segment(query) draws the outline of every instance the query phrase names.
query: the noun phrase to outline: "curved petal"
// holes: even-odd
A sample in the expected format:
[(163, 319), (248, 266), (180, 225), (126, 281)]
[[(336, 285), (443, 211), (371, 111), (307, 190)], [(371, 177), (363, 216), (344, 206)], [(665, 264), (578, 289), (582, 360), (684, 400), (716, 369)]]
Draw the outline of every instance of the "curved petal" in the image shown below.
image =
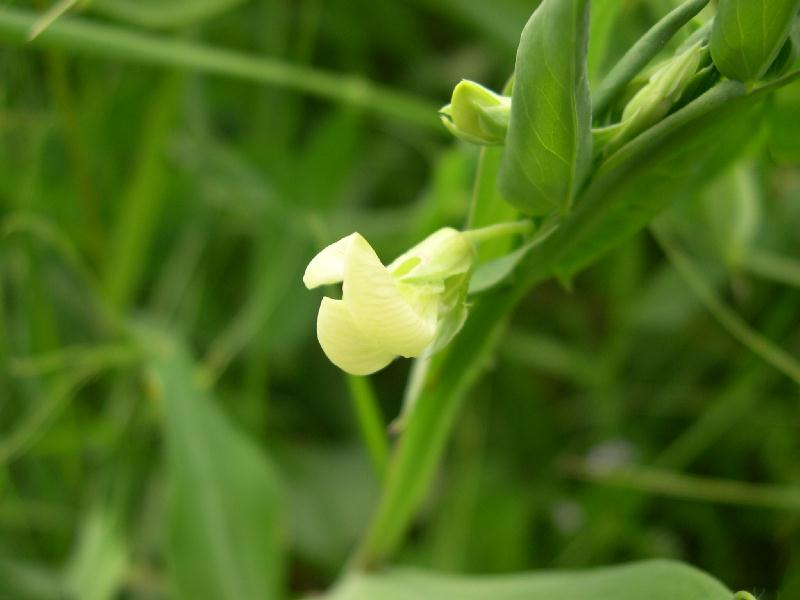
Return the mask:
[(339, 283), (343, 280), (344, 262), (347, 249), (355, 236), (362, 237), (356, 232), (328, 246), (321, 251), (311, 260), (306, 269), (303, 278), (303, 283), (309, 290), (323, 285)]
[(392, 276), (363, 237), (355, 233), (353, 239), (347, 249), (344, 270), (343, 300), (361, 331), (386, 351), (406, 357), (419, 356), (434, 338), (436, 327), (436, 310), (418, 312), (400, 292)]
[(356, 375), (367, 375), (375, 372), (386, 366), (394, 359), (395, 355), (380, 348), (371, 340), (362, 333), (356, 325), (351, 314), (343, 301), (324, 297), (321, 304), (317, 320), (317, 336), (323, 351), (332, 363), (346, 372)]

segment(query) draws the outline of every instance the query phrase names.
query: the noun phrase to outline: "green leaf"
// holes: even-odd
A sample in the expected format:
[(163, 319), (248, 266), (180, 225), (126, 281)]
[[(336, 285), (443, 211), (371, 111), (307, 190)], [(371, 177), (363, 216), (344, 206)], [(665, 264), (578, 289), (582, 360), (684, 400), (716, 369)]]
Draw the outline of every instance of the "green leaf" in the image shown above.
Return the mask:
[(66, 574), (67, 582), (75, 598), (82, 600), (110, 600), (116, 597), (123, 584), (128, 564), (128, 551), (123, 534), (115, 517), (109, 510), (101, 506), (97, 506), (88, 513), (80, 533), (75, 551), (70, 560)]
[(523, 31), (517, 53), (510, 123), (498, 181), (501, 196), (526, 214), (547, 214), (555, 212), (566, 212), (589, 167), (591, 159), (591, 107), (586, 69), (586, 58), (588, 41), (589, 3), (585, 0), (545, 0), (534, 12)]
[(712, 32), (710, 45), (712, 57), (719, 71), (729, 78), (741, 81), (753, 81), (762, 77), (778, 54), (789, 34), (795, 16), (800, 8), (800, 0), (720, 0)]
[(155, 28), (171, 28), (192, 25), (223, 13), (247, 1), (245, 0), (92, 0), (91, 9), (102, 14), (141, 26)]
[(212, 397), (197, 381), (193, 363), (187, 351), (174, 341), (157, 332), (146, 330), (141, 333), (142, 342), (154, 355), (148, 363), (151, 386), (163, 405), (170, 487), (168, 510), (167, 536), (169, 577), (176, 598), (198, 600), (240, 600), (244, 598), (280, 598), (282, 561), (281, 556), (281, 490), (273, 467), (256, 445), (234, 426), (216, 406)]
[[(560, 247), (559, 256), (550, 258), (559, 277), (568, 277), (643, 227), (677, 197), (693, 194), (696, 189), (742, 152), (754, 133), (758, 131), (760, 95), (743, 96), (743, 87), (734, 81), (720, 85), (638, 137), (609, 158), (598, 170), (592, 182), (581, 196), (574, 213), (551, 239), (551, 247)], [(539, 252), (532, 252), (527, 262), (540, 261)], [(549, 252), (546, 243), (541, 248), (543, 253)]]
[(663, 560), (654, 560), (627, 565), (580, 571), (557, 571), (505, 576), (486, 576), (480, 577), (437, 575), (415, 570), (395, 570), (373, 575), (353, 575), (328, 600), (528, 600), (732, 600), (733, 593), (716, 580), (700, 571), (680, 563)]

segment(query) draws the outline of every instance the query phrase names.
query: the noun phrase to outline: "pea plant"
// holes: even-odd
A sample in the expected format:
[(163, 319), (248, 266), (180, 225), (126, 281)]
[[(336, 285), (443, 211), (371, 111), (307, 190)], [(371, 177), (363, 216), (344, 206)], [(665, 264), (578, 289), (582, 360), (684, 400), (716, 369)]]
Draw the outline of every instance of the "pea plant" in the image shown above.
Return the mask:
[[(367, 241), (356, 232), (324, 249), (310, 262), (303, 278), (307, 288), (342, 283), (342, 299), (322, 298), (316, 330), (322, 349), (333, 363), (355, 376), (374, 373), (399, 356), (416, 358), (398, 427), (400, 434), (377, 511), (352, 560), (353, 571), (333, 595), (337, 598), (639, 598), (726, 599), (733, 594), (705, 576), (679, 565), (656, 562), (573, 575), (545, 574), (499, 581), (477, 579), (457, 581), (408, 572), (368, 574), (391, 557), (426, 492), (465, 395), (490, 358), (495, 340), (517, 303), (550, 276), (568, 282), (577, 272), (640, 229), (651, 224), (665, 207), (708, 181), (746, 148), (768, 94), (800, 78), (800, 71), (792, 70), (798, 51), (797, 25), (798, 1), (723, 0), (701, 25), (692, 24), (709, 0), (689, 0), (666, 15), (632, 46), (592, 94), (587, 77), (590, 1), (586, 0), (543, 0), (522, 31), (513, 75), (504, 91), (495, 92), (467, 79), (455, 86), (450, 103), (441, 109), (442, 123), (456, 138), (484, 147), (466, 230), (441, 229), (385, 267)], [(669, 41), (686, 26), (692, 31), (668, 56), (661, 56)]]

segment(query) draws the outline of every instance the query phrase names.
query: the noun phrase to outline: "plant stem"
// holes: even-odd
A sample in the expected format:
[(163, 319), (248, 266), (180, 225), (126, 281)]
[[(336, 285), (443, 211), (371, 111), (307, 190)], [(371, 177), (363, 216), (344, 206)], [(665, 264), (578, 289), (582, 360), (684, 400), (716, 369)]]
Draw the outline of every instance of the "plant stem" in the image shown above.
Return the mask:
[(743, 264), (744, 268), (756, 275), (781, 283), (792, 286), (800, 287), (800, 262), (790, 257), (762, 250), (749, 253), (743, 260)]
[(377, 398), (368, 378), (348, 375), (347, 381), (354, 407), (361, 435), (372, 463), (378, 481), (384, 481), (389, 453), (389, 448), (385, 425), (381, 416)]
[(79, 0), (60, 0), (54, 4), (44, 13), (38, 17), (31, 27), (28, 34), (28, 41), (32, 41), (37, 37), (57, 20), (65, 14), (77, 4)]
[[(287, 88), (323, 98), (366, 108), (389, 117), (404, 120), (426, 128), (442, 131), (437, 115), (438, 106), (421, 99), (384, 88), (360, 77), (327, 72), (274, 59), (251, 56), (244, 53), (210, 47), (202, 44), (174, 40), (147, 33), (141, 33), (120, 27), (102, 24), (81, 18), (69, 18), (54, 22), (30, 44), (34, 47), (50, 47), (96, 55), (104, 59), (112, 58), (163, 67), (177, 68), (204, 73), (223, 75)], [(28, 11), (4, 7), (0, 9), (0, 37), (15, 43), (24, 43), (38, 16)]]
[(640, 466), (629, 466), (614, 468), (601, 473), (583, 460), (568, 457), (561, 462), (561, 468), (567, 475), (581, 480), (653, 494), (658, 494), (677, 498), (719, 503), (760, 507), (785, 510), (800, 511), (800, 488), (781, 486), (752, 484), (747, 482), (720, 479), (689, 475), (672, 471)]
[(448, 437), (469, 388), (481, 374), (502, 331), (507, 318), (520, 295), (517, 290), (505, 290), (485, 294), (475, 308), (457, 339), (458, 352), (440, 352), (432, 361), (428, 383), (408, 419), (406, 427), (388, 467), (385, 486), (376, 512), (351, 562), (351, 568), (362, 569), (375, 568), (390, 555), (400, 541), (428, 487), (443, 452)]
[(748, 325), (737, 313), (724, 303), (707, 283), (689, 257), (681, 251), (664, 226), (653, 226), (651, 228), (658, 243), (680, 275), (713, 316), (728, 332), (732, 336), (754, 353), (795, 382), (800, 386), (800, 363), (792, 356)]
[(476, 229), (464, 231), (463, 234), (470, 242), (477, 244), (495, 239), (499, 237), (512, 236), (510, 235), (529, 233), (533, 228), (533, 223), (528, 219), (512, 222), (500, 223)]

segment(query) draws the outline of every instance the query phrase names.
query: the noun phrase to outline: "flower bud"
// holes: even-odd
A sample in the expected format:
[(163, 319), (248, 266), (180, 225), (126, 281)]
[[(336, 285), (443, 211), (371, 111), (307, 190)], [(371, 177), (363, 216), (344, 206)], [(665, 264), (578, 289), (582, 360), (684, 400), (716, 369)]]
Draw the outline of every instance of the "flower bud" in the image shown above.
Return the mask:
[(651, 76), (648, 81), (634, 96), (624, 108), (620, 122), (611, 126), (593, 131), (595, 142), (607, 153), (612, 152), (646, 129), (657, 123), (667, 115), (693, 81), (699, 67), (708, 56), (708, 48), (697, 43), (682, 53), (662, 63)]
[(626, 132), (630, 138), (656, 123), (666, 116), (673, 105), (679, 98), (696, 73), (707, 50), (698, 44), (662, 64), (653, 74), (646, 85), (634, 96), (626, 106), (622, 115), (622, 122), (627, 123)]
[(454, 89), (451, 102), (440, 110), (440, 116), (445, 127), (455, 136), (470, 143), (481, 145), (500, 145), (504, 143), (510, 116), (511, 98), (497, 94), (477, 83), (463, 79)]

